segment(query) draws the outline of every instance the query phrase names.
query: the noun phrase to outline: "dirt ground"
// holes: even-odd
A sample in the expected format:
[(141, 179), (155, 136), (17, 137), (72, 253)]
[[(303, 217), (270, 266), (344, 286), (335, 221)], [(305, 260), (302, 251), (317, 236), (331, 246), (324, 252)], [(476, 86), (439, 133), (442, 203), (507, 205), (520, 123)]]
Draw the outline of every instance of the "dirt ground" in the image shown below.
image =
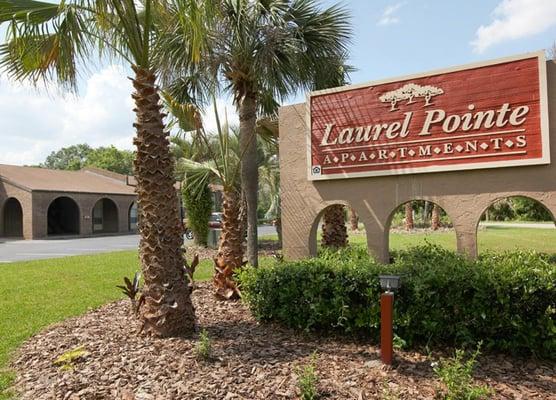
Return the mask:
[[(315, 351), (320, 399), (434, 399), (440, 385), (431, 368), (432, 359), (416, 352), (398, 351), (395, 366), (386, 369), (378, 360), (378, 348), (367, 342), (302, 334), (273, 324), (258, 324), (241, 302), (222, 302), (213, 297), (210, 283), (201, 283), (193, 293), (199, 328), (208, 332), (212, 349), (210, 360), (200, 360), (196, 351), (199, 335), (168, 339), (154, 339), (138, 335), (136, 321), (130, 313), (128, 301), (116, 302), (52, 326), (29, 340), (20, 350), (13, 364), (18, 374), (16, 385), (22, 399), (228, 399), (299, 399), (298, 374), (301, 368), (309, 363)], [(487, 384), (494, 390), (493, 399), (554, 399), (556, 391), (556, 363), (516, 359), (500, 355), (480, 356), (475, 376), (477, 383)], [(81, 346), (84, 353), (66, 369), (54, 364), (57, 357)]]

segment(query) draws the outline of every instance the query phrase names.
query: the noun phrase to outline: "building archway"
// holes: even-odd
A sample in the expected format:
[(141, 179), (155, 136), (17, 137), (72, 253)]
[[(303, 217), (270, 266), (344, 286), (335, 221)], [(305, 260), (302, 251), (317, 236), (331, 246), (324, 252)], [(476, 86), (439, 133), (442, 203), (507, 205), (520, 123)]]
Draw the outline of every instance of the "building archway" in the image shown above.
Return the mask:
[(137, 230), (138, 214), (137, 202), (134, 201), (130, 206), (128, 210), (128, 230), (131, 232), (136, 232)]
[(4, 204), (2, 216), (3, 220), (3, 230), (2, 235), (6, 237), (23, 237), (23, 212), (21, 204), (16, 198), (10, 197), (12, 198), (8, 198)]
[(119, 225), (118, 210), (116, 203), (108, 198), (103, 198), (98, 200), (93, 208), (92, 215), (92, 228), (93, 234), (104, 233), (114, 233), (118, 232)]
[(79, 234), (79, 228), (80, 214), (79, 207), (73, 199), (68, 197), (58, 197), (49, 204), (47, 216), (48, 235), (68, 235)]
[(389, 250), (401, 250), (427, 243), (434, 244), (452, 250), (456, 250), (457, 246), (457, 239), (451, 218), (441, 206), (434, 202), (422, 199), (415, 199), (403, 203), (396, 207), (390, 215), (388, 220), (386, 233), (388, 240), (388, 246)]
[(483, 212), (477, 225), (477, 246), (479, 252), (492, 251), (505, 251), (519, 249), (534, 250), (547, 253), (556, 254), (556, 231), (554, 213), (539, 199), (527, 196), (518, 195), (495, 199)]
[[(309, 245), (312, 255), (316, 255), (318, 247), (323, 245), (327, 242), (344, 242), (348, 246), (366, 248), (367, 242), (365, 224), (359, 219), (357, 211), (351, 205), (346, 202), (338, 201), (326, 205), (317, 215), (312, 224), (309, 239)], [(356, 216), (357, 222), (353, 221)], [(330, 217), (329, 221), (325, 216)]]

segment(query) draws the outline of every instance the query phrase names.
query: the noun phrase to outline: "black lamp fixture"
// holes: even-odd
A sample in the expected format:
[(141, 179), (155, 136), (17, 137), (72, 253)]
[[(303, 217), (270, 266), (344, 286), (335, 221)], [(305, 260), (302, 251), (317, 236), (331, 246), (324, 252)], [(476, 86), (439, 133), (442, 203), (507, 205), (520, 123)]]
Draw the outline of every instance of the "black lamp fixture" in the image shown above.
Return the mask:
[(380, 284), (382, 289), (387, 292), (394, 292), (398, 290), (401, 286), (401, 276), (399, 275), (379, 275)]

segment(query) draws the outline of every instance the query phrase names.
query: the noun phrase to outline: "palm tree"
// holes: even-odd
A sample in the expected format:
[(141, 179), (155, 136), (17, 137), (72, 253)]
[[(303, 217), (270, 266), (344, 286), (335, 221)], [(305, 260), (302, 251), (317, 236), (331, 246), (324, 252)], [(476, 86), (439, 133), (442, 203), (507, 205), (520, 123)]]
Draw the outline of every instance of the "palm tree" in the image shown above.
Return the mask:
[(437, 205), (433, 203), (432, 215), (431, 220), (431, 229), (434, 230), (438, 230), (440, 226), (440, 207)]
[(337, 204), (327, 207), (323, 215), (322, 234), (322, 245), (326, 247), (336, 248), (345, 247), (348, 245), (348, 239), (347, 230), (345, 222), (345, 210), (344, 205)]
[(316, 70), (333, 58), (344, 53), (351, 34), (348, 13), (341, 7), (335, 6), (321, 10), (315, 0), (220, 0), (215, 32), (212, 36), (211, 50), (206, 59), (214, 73), (226, 82), (226, 90), (232, 94), (240, 118), (239, 137), (241, 157), (241, 186), (246, 199), (248, 227), (247, 242), (248, 262), (254, 266), (258, 266), (257, 222), (258, 182), (256, 124), (258, 116), (276, 113), (277, 102), (301, 89), (312, 89)]
[(349, 215), (351, 230), (356, 231), (358, 230), (359, 221), (359, 217), (354, 209), (350, 207), (349, 210)]
[(240, 155), (238, 135), (230, 130), (227, 123), (221, 126), (215, 107), (218, 134), (216, 138), (208, 136), (203, 129), (197, 131), (209, 150), (210, 156), (207, 160), (198, 161), (188, 158), (182, 158), (177, 161), (177, 169), (185, 174), (185, 189), (195, 193), (201, 190), (210, 183), (222, 185), (223, 189), (223, 204), (222, 231), (217, 255), (215, 259), (215, 273), (213, 277), (217, 296), (226, 299), (236, 298), (240, 295), (238, 289), (233, 279), (234, 272), (243, 265), (243, 237), (240, 220), (241, 205), (240, 172)]
[(404, 207), (405, 211), (405, 229), (409, 231), (414, 229), (414, 223), (413, 212), (412, 201), (405, 203)]
[(134, 164), (138, 195), (140, 244), (139, 251), (144, 280), (139, 316), (142, 331), (160, 337), (182, 334), (194, 329), (195, 317), (190, 295), (191, 291), (184, 268), (185, 260), (181, 245), (183, 241), (183, 228), (179, 218), (177, 193), (174, 187), (173, 164), (161, 109), (157, 80), (158, 70), (152, 54), (165, 52), (158, 39), (163, 21), (165, 33), (172, 24), (187, 24), (190, 35), (180, 39), (188, 45), (181, 50), (191, 60), (198, 60), (203, 50), (203, 25), (177, 14), (178, 8), (197, 3), (192, 0), (141, 0), (71, 0), (54, 3), (30, 0), (2, 0), (0, 4), (0, 23), (9, 23), (7, 42), (0, 47), (0, 64), (14, 80), (30, 80), (36, 84), (45, 81), (53, 82), (66, 89), (76, 90), (79, 66), (90, 65), (90, 59), (94, 54), (124, 61), (132, 68), (132, 76), (136, 135), (134, 142), (137, 148)]

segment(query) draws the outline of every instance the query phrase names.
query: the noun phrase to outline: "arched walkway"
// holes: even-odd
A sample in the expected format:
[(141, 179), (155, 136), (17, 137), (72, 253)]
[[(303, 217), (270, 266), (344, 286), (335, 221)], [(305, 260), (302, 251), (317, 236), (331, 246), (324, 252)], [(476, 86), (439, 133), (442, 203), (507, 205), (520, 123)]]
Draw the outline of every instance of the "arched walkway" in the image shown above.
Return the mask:
[(138, 215), (137, 204), (138, 203), (134, 202), (130, 205), (128, 212), (128, 230), (131, 232), (136, 232), (137, 230)]
[(23, 212), (21, 204), (17, 199), (12, 197), (13, 198), (8, 198), (4, 204), (2, 216), (3, 220), (3, 232), (0, 232), (2, 236), (9, 237), (23, 237)]
[(93, 209), (92, 216), (93, 232), (94, 234), (101, 233), (113, 233), (118, 232), (119, 221), (118, 214), (118, 209), (116, 203), (110, 199), (106, 198), (98, 200)]
[(80, 212), (77, 203), (72, 199), (68, 197), (58, 197), (50, 203), (47, 215), (48, 235), (64, 235), (79, 234), (79, 230)]

